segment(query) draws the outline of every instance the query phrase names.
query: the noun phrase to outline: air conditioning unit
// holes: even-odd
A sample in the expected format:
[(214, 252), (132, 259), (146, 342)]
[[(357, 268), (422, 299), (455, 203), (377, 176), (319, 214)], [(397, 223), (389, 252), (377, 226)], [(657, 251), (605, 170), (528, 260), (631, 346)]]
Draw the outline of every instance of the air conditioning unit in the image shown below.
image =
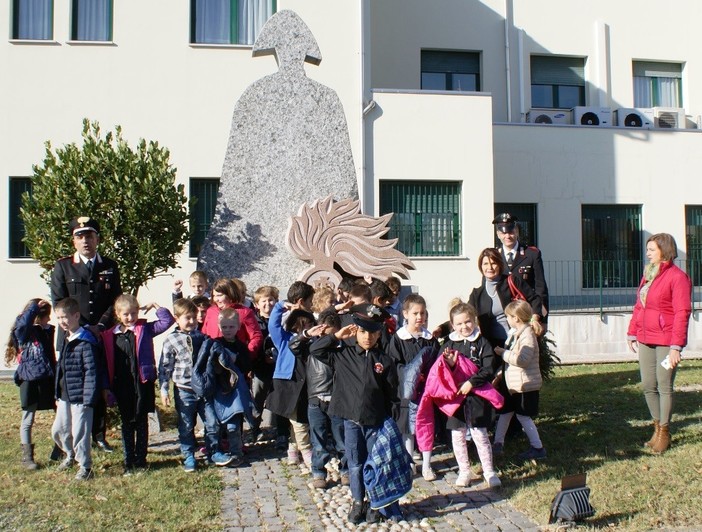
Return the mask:
[(574, 117), (574, 125), (580, 125), (589, 126), (610, 127), (612, 124), (612, 112), (611, 108), (578, 106), (573, 109)]
[(527, 113), (527, 122), (537, 124), (572, 124), (572, 110), (556, 109), (533, 109)]
[(619, 108), (616, 113), (616, 124), (620, 127), (626, 127), (650, 129), (654, 126), (654, 113), (653, 108)]
[(673, 129), (684, 129), (686, 125), (686, 120), (685, 109), (680, 108), (653, 107), (654, 115), (654, 124), (656, 128)]

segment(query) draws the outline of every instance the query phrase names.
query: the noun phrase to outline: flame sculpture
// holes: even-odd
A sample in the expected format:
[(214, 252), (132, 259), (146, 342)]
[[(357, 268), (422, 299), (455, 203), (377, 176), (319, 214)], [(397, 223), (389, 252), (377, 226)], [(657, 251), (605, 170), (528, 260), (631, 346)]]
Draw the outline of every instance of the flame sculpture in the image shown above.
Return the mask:
[(330, 195), (322, 200), (317, 200), (310, 204), (305, 203), (300, 208), (297, 216), (291, 218), (288, 233), (287, 244), (290, 250), (300, 259), (311, 263), (311, 267), (299, 276), (299, 280), (312, 284), (323, 280), (338, 287), (342, 275), (335, 268), (335, 264), (343, 271), (353, 276), (362, 277), (369, 276), (384, 279), (394, 274), (404, 279), (409, 279), (408, 269), (415, 269), (413, 263), (402, 253), (395, 249), (397, 239), (385, 239), (381, 238), (389, 231), (388, 223), (392, 216), (392, 212), (377, 218), (361, 214), (359, 200), (344, 199), (336, 202)]

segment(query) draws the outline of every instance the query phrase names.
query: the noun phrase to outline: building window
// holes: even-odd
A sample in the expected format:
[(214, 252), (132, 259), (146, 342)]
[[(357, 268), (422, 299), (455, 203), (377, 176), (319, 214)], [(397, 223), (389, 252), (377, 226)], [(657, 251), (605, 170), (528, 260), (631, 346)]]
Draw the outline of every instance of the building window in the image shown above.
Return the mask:
[(584, 71), (585, 59), (581, 58), (554, 56), (531, 56), (531, 108), (558, 108), (567, 109), (585, 105), (585, 84)]
[(583, 268), (583, 288), (637, 287), (640, 281), (643, 265), (641, 218), (641, 205), (582, 205), (582, 246)]
[(112, 25), (113, 11), (112, 0), (73, 0), (72, 5), (72, 17), (71, 40), (76, 41), (89, 41), (108, 42), (112, 41)]
[(686, 240), (687, 260), (687, 271), (696, 287), (702, 285), (702, 206), (698, 205), (687, 205), (685, 208)]
[(473, 91), (480, 91), (480, 54), (476, 52), (465, 52), (435, 51), (421, 50), (421, 90)]
[(214, 216), (217, 199), (220, 180), (217, 178), (208, 179), (200, 178), (190, 178), (190, 197), (192, 202), (195, 198), (194, 204), (191, 204), (191, 220), (190, 257), (198, 257), (205, 240)]
[(214, 44), (233, 44), (252, 45), (265, 22), (277, 11), (277, 0), (191, 0), (191, 43)]
[(21, 40), (51, 40), (53, 37), (53, 0), (13, 0), (13, 9), (12, 14), (13, 18), (12, 35), (12, 39)]
[(31, 178), (25, 177), (10, 177), (9, 183), (9, 258), (31, 258), (29, 251), (23, 240), (25, 233), (24, 223), (20, 216), (20, 209), (22, 205), (22, 195), (26, 192), (31, 195), (32, 187), (32, 183)]
[[(509, 213), (513, 216), (517, 216), (519, 229), (519, 241), (522, 246), (538, 246), (537, 241), (537, 229), (536, 225), (537, 213), (537, 208), (536, 204), (508, 203), (495, 203), (494, 210), (495, 216), (502, 213)], [(496, 235), (495, 238), (495, 246), (499, 247), (502, 245)]]
[(634, 106), (646, 108), (653, 107), (665, 107), (682, 108), (682, 64), (675, 63), (633, 61), (633, 68)]
[(408, 256), (460, 256), (460, 182), (381, 181), (379, 185), (380, 203), (380, 214), (393, 213), (387, 238), (398, 238), (397, 249)]

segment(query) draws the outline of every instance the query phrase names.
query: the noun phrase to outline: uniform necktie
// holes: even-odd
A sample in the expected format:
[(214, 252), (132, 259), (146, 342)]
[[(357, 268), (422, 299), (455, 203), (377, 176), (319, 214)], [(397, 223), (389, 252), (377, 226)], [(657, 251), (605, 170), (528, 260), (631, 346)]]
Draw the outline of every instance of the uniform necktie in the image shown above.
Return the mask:
[(515, 252), (511, 251), (507, 254), (507, 263), (509, 268), (511, 269), (513, 263), (514, 253)]
[(92, 260), (88, 260), (86, 263), (86, 264), (88, 271), (90, 277), (92, 277), (93, 267), (93, 262)]

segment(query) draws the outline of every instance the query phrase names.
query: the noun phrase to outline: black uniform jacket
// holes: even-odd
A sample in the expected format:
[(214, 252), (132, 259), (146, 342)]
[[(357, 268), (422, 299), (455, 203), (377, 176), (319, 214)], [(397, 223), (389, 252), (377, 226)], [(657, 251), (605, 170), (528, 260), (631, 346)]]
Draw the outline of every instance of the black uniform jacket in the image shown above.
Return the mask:
[(526, 282), (536, 293), (541, 299), (543, 305), (549, 309), (548, 290), (545, 278), (542, 256), (540, 250), (534, 246), (525, 247), (519, 244), (510, 269), (503, 246), (501, 250), (504, 263), (507, 270), (505, 273), (510, 273)]
[(388, 416), (395, 417), (399, 408), (398, 383), (396, 368), (391, 358), (380, 349), (374, 348), (367, 351), (356, 345), (351, 346), (337, 340), (332, 334), (314, 341), (310, 347), (310, 355), (332, 366), (335, 372), (332, 396), (328, 413), (353, 421), (365, 426), (380, 426)]
[(114, 323), (113, 308), (114, 301), (122, 292), (117, 263), (110, 259), (96, 254), (92, 275), (88, 273), (87, 267), (81, 260), (77, 252), (73, 256), (65, 257), (57, 261), (53, 270), (50, 284), (52, 305), (67, 297), (71, 297), (77, 300), (80, 308), (82, 326), (101, 324), (107, 328)]

